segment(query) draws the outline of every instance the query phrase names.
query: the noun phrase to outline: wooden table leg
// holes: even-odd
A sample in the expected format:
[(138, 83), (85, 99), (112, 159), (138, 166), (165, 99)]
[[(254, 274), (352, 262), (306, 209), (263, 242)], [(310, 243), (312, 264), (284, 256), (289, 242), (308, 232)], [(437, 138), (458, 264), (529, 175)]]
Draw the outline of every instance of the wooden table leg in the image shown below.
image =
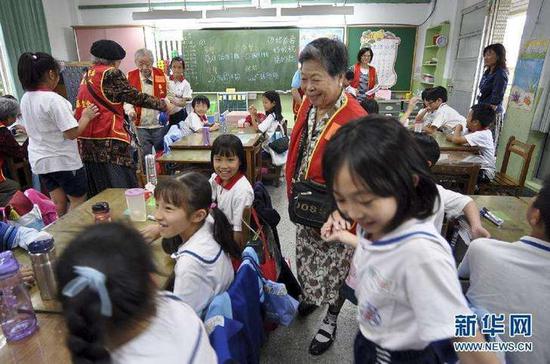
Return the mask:
[(252, 185), (255, 181), (255, 172), (254, 174), (255, 168), (254, 151), (254, 147), (245, 149), (246, 160), (247, 166), (247, 177)]

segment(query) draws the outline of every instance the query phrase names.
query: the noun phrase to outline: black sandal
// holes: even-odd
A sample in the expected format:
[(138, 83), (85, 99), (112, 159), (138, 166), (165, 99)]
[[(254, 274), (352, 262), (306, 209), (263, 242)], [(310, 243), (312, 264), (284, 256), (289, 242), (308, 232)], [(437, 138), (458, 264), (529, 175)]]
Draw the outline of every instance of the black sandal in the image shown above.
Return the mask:
[[(316, 356), (320, 355), (327, 351), (333, 343), (335, 339), (336, 333), (336, 324), (334, 330), (332, 334), (320, 328), (315, 337), (311, 341), (309, 349), (309, 353)], [(325, 342), (321, 342), (316, 339), (317, 335), (321, 335), (329, 340)]]

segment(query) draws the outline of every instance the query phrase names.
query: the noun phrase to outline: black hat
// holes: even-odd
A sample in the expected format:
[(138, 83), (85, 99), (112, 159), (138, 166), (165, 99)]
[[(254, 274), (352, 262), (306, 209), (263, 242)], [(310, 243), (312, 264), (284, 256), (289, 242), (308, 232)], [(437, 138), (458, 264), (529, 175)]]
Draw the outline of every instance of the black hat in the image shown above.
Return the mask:
[(125, 57), (126, 53), (124, 49), (116, 42), (111, 40), (98, 40), (92, 44), (90, 51), (91, 54), (96, 57), (101, 58), (108, 60), (121, 60)]

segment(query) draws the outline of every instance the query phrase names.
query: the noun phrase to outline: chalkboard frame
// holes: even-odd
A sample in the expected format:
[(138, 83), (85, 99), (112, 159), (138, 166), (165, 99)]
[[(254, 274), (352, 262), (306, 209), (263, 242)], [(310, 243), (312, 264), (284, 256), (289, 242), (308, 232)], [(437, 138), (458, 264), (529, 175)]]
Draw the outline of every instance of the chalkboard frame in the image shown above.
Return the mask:
[[(419, 27), (415, 25), (401, 24), (353, 24), (345, 27), (346, 39), (346, 46), (348, 47), (349, 65), (351, 68), (356, 62), (356, 58), (359, 47), (350, 47), (351, 38), (350, 35), (350, 30), (362, 29), (361, 31), (378, 28), (378, 29), (382, 28), (385, 30), (392, 31), (392, 29), (406, 29), (409, 31), (415, 30), (414, 43), (412, 47), (412, 56), (410, 62), (410, 78), (406, 81), (399, 77), (399, 73), (397, 69), (397, 61), (396, 64), (396, 72), (398, 72), (398, 81), (390, 90), (393, 92), (411, 92), (414, 78), (414, 67), (416, 56), (419, 32)], [(403, 88), (401, 84), (406, 83), (408, 88)]]

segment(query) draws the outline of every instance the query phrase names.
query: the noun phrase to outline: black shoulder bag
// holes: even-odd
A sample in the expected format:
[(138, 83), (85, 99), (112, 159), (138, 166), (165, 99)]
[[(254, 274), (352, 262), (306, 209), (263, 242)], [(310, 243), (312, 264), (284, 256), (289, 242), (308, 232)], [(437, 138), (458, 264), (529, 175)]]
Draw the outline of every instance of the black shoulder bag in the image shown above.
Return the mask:
[[(302, 135), (301, 144), (299, 151), (299, 158), (298, 158), (293, 179), (294, 182), (291, 189), (291, 197), (289, 201), (289, 213), (290, 219), (293, 223), (315, 228), (320, 229), (327, 220), (333, 209), (332, 197), (328, 193), (325, 185), (315, 182), (310, 179), (299, 181), (298, 177), (301, 163), (304, 156), (308, 135), (308, 126), (306, 121), (305, 131)], [(312, 135), (316, 127), (317, 122), (315, 122), (312, 131)]]

